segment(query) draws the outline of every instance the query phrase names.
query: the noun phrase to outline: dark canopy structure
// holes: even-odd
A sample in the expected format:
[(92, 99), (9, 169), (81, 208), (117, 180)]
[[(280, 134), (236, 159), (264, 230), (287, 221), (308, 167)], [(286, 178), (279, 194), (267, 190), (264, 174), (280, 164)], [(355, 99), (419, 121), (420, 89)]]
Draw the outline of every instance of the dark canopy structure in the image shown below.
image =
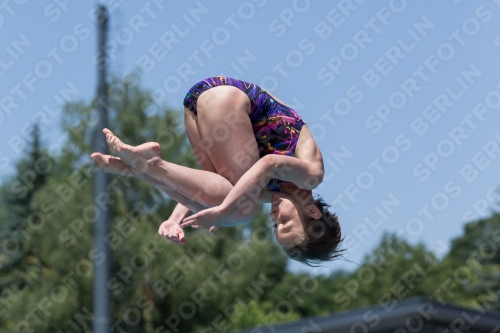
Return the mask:
[(500, 333), (500, 314), (487, 312), (488, 304), (478, 305), (478, 309), (470, 309), (421, 298), (412, 298), (405, 300), (395, 300), (386, 304), (382, 304), (356, 310), (337, 313), (327, 316), (306, 318), (299, 321), (273, 326), (260, 326), (238, 332), (240, 333), (310, 333), (314, 332), (329, 333), (448, 333)]

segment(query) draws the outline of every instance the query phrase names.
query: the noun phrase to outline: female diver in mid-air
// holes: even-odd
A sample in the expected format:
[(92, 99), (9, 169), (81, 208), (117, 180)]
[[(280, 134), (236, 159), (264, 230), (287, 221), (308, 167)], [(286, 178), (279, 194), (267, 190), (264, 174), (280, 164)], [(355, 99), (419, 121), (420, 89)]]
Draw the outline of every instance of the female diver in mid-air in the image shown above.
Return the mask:
[(270, 217), (274, 223), (276, 239), (289, 257), (309, 265), (333, 259), (339, 256), (338, 248), (341, 241), (341, 230), (336, 215), (329, 212), (328, 207), (321, 198), (314, 199), (311, 192), (323, 181), (324, 169), (322, 155), (308, 127), (297, 113), (271, 94), (251, 83), (225, 77), (211, 77), (194, 85), (184, 99), (184, 120), (187, 136), (202, 170), (188, 168), (162, 160), (159, 143), (149, 142), (135, 147), (125, 144), (108, 129), (104, 129), (108, 145), (113, 156), (94, 153), (90, 156), (96, 164), (107, 172), (133, 176), (145, 180), (167, 194), (178, 203), (169, 219), (162, 223), (158, 232), (173, 242), (185, 244), (183, 227), (206, 228), (211, 232), (221, 226), (230, 226), (251, 221), (257, 213), (260, 201), (272, 203)]

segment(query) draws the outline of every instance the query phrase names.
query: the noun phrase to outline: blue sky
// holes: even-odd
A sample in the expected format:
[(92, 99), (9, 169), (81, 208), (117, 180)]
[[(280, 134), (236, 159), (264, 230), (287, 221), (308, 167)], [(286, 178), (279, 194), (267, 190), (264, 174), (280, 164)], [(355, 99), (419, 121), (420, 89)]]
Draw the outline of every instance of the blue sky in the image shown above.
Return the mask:
[[(296, 109), (309, 125), (323, 153), (326, 171), (325, 180), (318, 191), (338, 214), (346, 237), (347, 259), (358, 262), (375, 246), (384, 231), (398, 232), (412, 242), (423, 242), (439, 255), (444, 254), (450, 239), (461, 234), (463, 223), (499, 210), (499, 195), (493, 191), (500, 187), (500, 78), (500, 1), (408, 1), (402, 0), (380, 1), (320, 1), (316, 0), (276, 1), (264, 0), (236, 1), (130, 1), (102, 0), (110, 12), (110, 29), (108, 41), (111, 62), (109, 69), (118, 76), (137, 70), (141, 73), (141, 85), (152, 92), (157, 102), (180, 110), (185, 93), (196, 82), (212, 75), (225, 75), (249, 81), (262, 86)], [(96, 28), (94, 11), (98, 2), (55, 1), (9, 1), (0, 10), (0, 174), (11, 174), (29, 124), (45, 115), (44, 142), (54, 150), (58, 150), (60, 137), (58, 109), (65, 99), (60, 89), (69, 91), (67, 99), (90, 101), (96, 90)], [(324, 272), (340, 267), (352, 269), (354, 264), (344, 262), (327, 265)]]

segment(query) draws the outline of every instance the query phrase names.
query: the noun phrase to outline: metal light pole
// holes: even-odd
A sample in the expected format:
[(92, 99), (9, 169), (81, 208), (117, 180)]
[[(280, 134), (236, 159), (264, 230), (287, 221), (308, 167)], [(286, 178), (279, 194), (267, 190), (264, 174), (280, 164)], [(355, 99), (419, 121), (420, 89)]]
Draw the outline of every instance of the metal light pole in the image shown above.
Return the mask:
[[(110, 275), (109, 252), (108, 244), (103, 240), (107, 234), (109, 229), (108, 204), (107, 199), (103, 205), (101, 199), (107, 197), (106, 193), (108, 184), (108, 176), (101, 168), (95, 168), (94, 179), (94, 202), (101, 202), (94, 207), (100, 212), (96, 216), (94, 223), (94, 244), (98, 252), (106, 257), (102, 263), (94, 262), (93, 311), (95, 318), (93, 324), (93, 333), (108, 333), (111, 321), (109, 301), (110, 302), (109, 292), (106, 285)], [(106, 80), (106, 50), (105, 48), (108, 16), (104, 6), (99, 6), (97, 14), (98, 23), (99, 27), (98, 32), (98, 53), (99, 51), (98, 72), (97, 109), (99, 116), (99, 121), (94, 130), (92, 146), (94, 152), (98, 152), (105, 153), (106, 141), (102, 129), (107, 127), (107, 115), (108, 96)]]

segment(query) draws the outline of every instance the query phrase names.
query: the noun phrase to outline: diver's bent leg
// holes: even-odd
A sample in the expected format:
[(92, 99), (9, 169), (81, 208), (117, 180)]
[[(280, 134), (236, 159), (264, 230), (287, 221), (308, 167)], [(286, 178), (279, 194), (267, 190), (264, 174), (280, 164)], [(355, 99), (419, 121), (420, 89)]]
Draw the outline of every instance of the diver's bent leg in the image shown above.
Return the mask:
[(193, 199), (199, 202), (203, 202), (208, 206), (215, 206), (220, 204), (232, 188), (232, 184), (225, 178), (213, 172), (189, 168), (165, 161), (158, 156), (149, 159), (144, 156), (144, 152), (138, 152), (136, 147), (125, 144), (110, 131), (105, 129), (107, 141), (111, 151), (117, 154), (121, 159), (125, 163), (154, 179), (168, 186), (172, 189), (179, 192), (185, 196)]
[(218, 86), (206, 91), (199, 96), (197, 103), (197, 123), (201, 141), (205, 143), (206, 149), (211, 161), (218, 173), (224, 176), (234, 185), (260, 158), (257, 143), (249, 115), (251, 104), (247, 95), (238, 88), (231, 86)]
[(98, 166), (107, 172), (125, 176), (132, 176), (145, 181), (154, 186), (168, 195), (177, 202), (187, 207), (195, 213), (208, 207), (220, 204), (223, 199), (215, 204), (210, 205), (203, 201), (199, 198), (187, 196), (174, 189), (166, 184), (151, 177), (147, 174), (141, 172), (133, 168), (126, 164), (118, 158), (108, 155), (104, 155), (100, 153), (94, 153), (90, 156), (96, 164)]

